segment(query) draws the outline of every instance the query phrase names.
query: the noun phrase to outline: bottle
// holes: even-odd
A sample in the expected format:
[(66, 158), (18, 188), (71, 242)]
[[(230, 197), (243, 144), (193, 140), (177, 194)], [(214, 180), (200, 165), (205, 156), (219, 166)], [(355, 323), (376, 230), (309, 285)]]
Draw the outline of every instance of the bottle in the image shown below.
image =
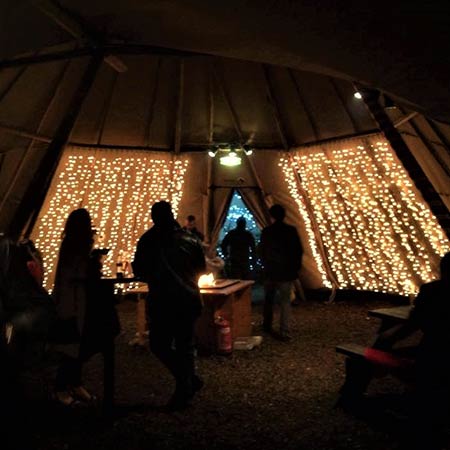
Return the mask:
[(123, 278), (124, 274), (123, 269), (123, 262), (122, 251), (121, 249), (118, 253), (117, 259), (116, 262), (116, 277), (119, 278)]

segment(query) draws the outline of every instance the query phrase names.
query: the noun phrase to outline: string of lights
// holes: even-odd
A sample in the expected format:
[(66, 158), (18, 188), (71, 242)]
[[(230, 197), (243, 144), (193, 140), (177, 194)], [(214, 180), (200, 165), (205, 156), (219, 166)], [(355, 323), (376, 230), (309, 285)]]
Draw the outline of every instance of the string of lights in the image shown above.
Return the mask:
[(439, 257), (450, 250), (450, 244), (442, 229), (410, 179), (406, 171), (386, 142), (374, 142), (361, 145), (359, 141), (344, 148), (333, 149), (317, 147), (297, 152), (291, 159), (281, 158), (280, 163), (290, 193), (297, 204), (305, 225), (311, 250), (325, 285), (329, 284), (324, 269), (324, 262), (318, 249), (314, 232), (301, 190), (297, 185), (296, 175), (300, 176), (303, 188), (313, 209), (315, 217), (331, 268), (341, 288), (349, 288), (402, 294), (406, 295), (416, 293), (421, 284), (435, 278), (438, 273)]
[[(82, 207), (89, 211), (96, 231), (95, 247), (111, 249), (104, 262), (103, 275), (108, 276), (115, 275), (115, 264), (120, 253), (124, 262), (130, 262), (134, 254), (137, 241), (142, 233), (151, 226), (150, 210), (153, 203), (160, 200), (170, 201), (176, 217), (183, 192), (183, 186), (188, 163), (186, 159), (173, 159), (167, 155), (156, 155), (143, 152), (125, 152), (110, 150), (89, 151), (76, 149), (70, 149), (65, 152), (32, 235), (37, 246), (43, 254), (45, 267), (45, 284), (48, 289), (52, 287), (62, 231), (67, 217), (72, 210)], [(128, 275), (132, 271), (128, 267)]]

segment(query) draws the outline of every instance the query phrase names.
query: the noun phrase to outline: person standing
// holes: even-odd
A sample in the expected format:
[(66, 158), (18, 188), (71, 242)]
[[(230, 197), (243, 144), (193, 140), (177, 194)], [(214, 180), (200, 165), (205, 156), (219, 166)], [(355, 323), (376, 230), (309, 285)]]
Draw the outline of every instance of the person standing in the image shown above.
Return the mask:
[(246, 221), (244, 217), (241, 217), (237, 219), (235, 228), (227, 233), (221, 244), (221, 248), (226, 261), (226, 271), (229, 278), (242, 279), (250, 279), (251, 270), (250, 269), (250, 261), (255, 259), (255, 241), (251, 232), (246, 229)]
[(88, 286), (90, 257), (94, 241), (90, 215), (86, 209), (80, 208), (71, 212), (68, 217), (65, 226), (56, 269), (55, 281), (52, 296), (55, 301), (58, 319), (58, 329), (56, 335), (59, 348), (64, 355), (64, 359), (58, 370), (56, 378), (56, 400), (67, 406), (73, 405), (77, 400), (90, 401), (94, 398), (82, 385), (82, 366), (86, 359), (83, 355), (84, 341), (83, 336), (88, 296)]
[(182, 230), (174, 218), (170, 203), (161, 201), (152, 205), (151, 214), (154, 225), (142, 235), (139, 240), (132, 265), (134, 274), (148, 284), (147, 312), (149, 327), (149, 338), (151, 351), (169, 370), (175, 379), (176, 385), (175, 390), (167, 406), (170, 412), (186, 408), (197, 391), (203, 386), (203, 381), (195, 374), (194, 353), (194, 325), (201, 312), (202, 305), (198, 285), (198, 278), (205, 270), (205, 258), (200, 244), (194, 236)]
[(188, 215), (185, 222), (185, 227), (184, 225), (183, 230), (188, 232), (192, 234), (198, 238), (200, 242), (204, 242), (204, 235), (197, 229), (196, 222), (196, 217), (193, 215)]
[(274, 223), (263, 229), (259, 249), (264, 270), (265, 284), (265, 297), (263, 319), (263, 330), (272, 333), (273, 309), (275, 298), (278, 292), (280, 307), (280, 339), (286, 341), (290, 340), (290, 298), (294, 282), (297, 278), (301, 265), (303, 250), (301, 242), (295, 227), (284, 223), (285, 210), (280, 204), (274, 204), (269, 211)]

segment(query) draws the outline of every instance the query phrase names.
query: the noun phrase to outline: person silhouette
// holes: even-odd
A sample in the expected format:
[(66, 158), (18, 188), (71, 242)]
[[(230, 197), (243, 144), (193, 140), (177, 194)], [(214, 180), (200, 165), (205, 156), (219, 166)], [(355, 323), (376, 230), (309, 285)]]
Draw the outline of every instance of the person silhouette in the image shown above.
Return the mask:
[(167, 405), (170, 411), (180, 410), (187, 407), (197, 391), (203, 386), (203, 381), (195, 374), (194, 353), (194, 325), (201, 312), (202, 306), (198, 284), (198, 278), (206, 269), (203, 251), (198, 239), (191, 234), (182, 230), (174, 218), (170, 203), (161, 200), (152, 206), (151, 215), (154, 225), (142, 235), (138, 242), (136, 251), (132, 265), (134, 274), (148, 284), (147, 310), (150, 348), (155, 355), (168, 369), (174, 377), (176, 382), (175, 390)]
[(269, 211), (274, 223), (263, 229), (260, 243), (258, 248), (264, 269), (265, 285), (265, 297), (263, 319), (263, 330), (269, 333), (273, 333), (272, 327), (273, 317), (273, 307), (276, 295), (278, 292), (280, 307), (280, 335), (273, 335), (287, 342), (290, 338), (290, 299), (294, 281), (298, 276), (301, 265), (303, 250), (296, 228), (284, 223), (285, 208), (278, 204), (274, 204)]
[(255, 241), (251, 232), (246, 229), (246, 221), (244, 217), (239, 217), (236, 222), (236, 227), (228, 232), (221, 243), (221, 248), (226, 261), (226, 273), (229, 278), (242, 279), (250, 279), (251, 272), (250, 265), (251, 259), (255, 259)]

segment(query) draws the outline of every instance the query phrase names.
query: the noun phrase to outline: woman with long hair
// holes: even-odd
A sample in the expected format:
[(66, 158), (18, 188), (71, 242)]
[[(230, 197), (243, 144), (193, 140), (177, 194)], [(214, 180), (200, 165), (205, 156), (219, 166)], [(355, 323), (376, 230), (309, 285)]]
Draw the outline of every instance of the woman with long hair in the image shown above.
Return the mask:
[(88, 211), (83, 208), (72, 211), (68, 216), (62, 236), (62, 241), (57, 265), (53, 295), (56, 305), (59, 322), (58, 330), (60, 351), (65, 355), (63, 361), (59, 368), (56, 379), (56, 391), (55, 396), (58, 401), (69, 406), (78, 400), (87, 401), (93, 400), (91, 394), (82, 386), (81, 379), (82, 366), (84, 359), (80, 352), (80, 344), (85, 320), (88, 290), (89, 266), (90, 257), (94, 242), (91, 218)]

